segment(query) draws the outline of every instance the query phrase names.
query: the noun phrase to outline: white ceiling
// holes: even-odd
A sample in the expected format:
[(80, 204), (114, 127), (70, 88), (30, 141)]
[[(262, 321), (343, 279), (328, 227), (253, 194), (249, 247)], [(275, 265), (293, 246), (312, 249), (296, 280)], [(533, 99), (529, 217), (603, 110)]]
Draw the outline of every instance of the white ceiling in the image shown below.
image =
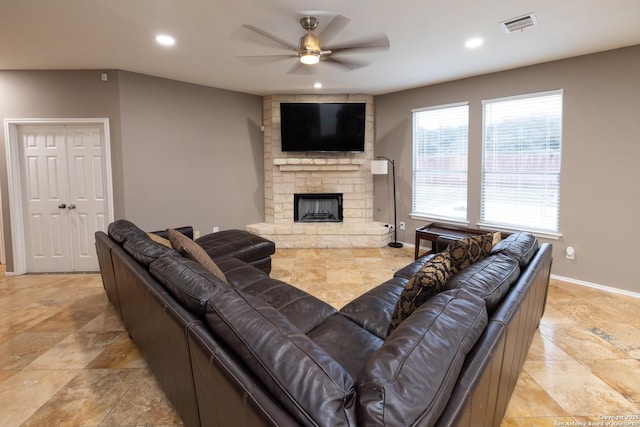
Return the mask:
[[(252, 94), (314, 93), (313, 82), (323, 82), (319, 93), (354, 93), (379, 94), (615, 48), (640, 44), (640, 0), (347, 0), (101, 0), (0, 0), (0, 69), (119, 69)], [(391, 45), (388, 51), (353, 55), (348, 58), (370, 61), (368, 66), (347, 72), (323, 62), (315, 66), (303, 66), (313, 73), (287, 74), (295, 58), (262, 65), (240, 60), (237, 56), (288, 53), (283, 49), (265, 46), (249, 39), (243, 24), (253, 25), (295, 44), (303, 32), (298, 19), (311, 13), (321, 20), (319, 30), (338, 13), (352, 19), (330, 44), (342, 44), (382, 33), (387, 34)], [(507, 35), (498, 23), (529, 13), (536, 15), (540, 25)], [(158, 46), (154, 40), (157, 33), (167, 33), (176, 37), (176, 45), (170, 48)], [(482, 37), (485, 43), (476, 50), (465, 49), (464, 44), (469, 37)]]

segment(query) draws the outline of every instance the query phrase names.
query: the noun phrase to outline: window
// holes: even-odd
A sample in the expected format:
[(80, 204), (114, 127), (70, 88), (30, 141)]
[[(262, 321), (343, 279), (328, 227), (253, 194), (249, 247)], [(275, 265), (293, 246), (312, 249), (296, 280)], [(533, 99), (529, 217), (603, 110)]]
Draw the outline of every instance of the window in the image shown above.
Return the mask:
[(483, 101), (483, 138), (481, 222), (485, 224), (537, 231), (557, 233), (559, 229), (559, 195), (561, 156), (562, 114), (563, 91), (550, 92)]
[(467, 174), (468, 132), (468, 103), (441, 106), (413, 111), (414, 168), (413, 181), (413, 198), (412, 215), (455, 221), (467, 221)]

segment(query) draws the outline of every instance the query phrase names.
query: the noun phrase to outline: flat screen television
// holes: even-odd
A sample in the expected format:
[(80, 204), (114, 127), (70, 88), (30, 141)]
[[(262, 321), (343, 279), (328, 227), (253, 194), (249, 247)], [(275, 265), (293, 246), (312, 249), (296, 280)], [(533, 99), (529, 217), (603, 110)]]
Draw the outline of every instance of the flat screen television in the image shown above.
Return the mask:
[(364, 151), (365, 129), (366, 116), (365, 111), (366, 103), (280, 103), (281, 121), (281, 147), (283, 152), (360, 152)]

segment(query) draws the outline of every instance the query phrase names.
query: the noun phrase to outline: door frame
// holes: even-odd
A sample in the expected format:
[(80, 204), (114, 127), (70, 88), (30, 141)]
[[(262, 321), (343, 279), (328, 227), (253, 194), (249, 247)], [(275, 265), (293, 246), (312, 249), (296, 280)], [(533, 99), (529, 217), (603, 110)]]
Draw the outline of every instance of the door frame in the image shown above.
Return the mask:
[(113, 222), (114, 214), (110, 135), (108, 118), (13, 118), (4, 120), (4, 125), (8, 182), (10, 223), (11, 229), (11, 243), (13, 258), (13, 271), (5, 273), (9, 275), (27, 274), (24, 216), (23, 205), (23, 184), (21, 180), (21, 168), (18, 132), (19, 126), (28, 124), (59, 125), (70, 125), (93, 124), (102, 126), (104, 134), (108, 207), (107, 211), (109, 223)]

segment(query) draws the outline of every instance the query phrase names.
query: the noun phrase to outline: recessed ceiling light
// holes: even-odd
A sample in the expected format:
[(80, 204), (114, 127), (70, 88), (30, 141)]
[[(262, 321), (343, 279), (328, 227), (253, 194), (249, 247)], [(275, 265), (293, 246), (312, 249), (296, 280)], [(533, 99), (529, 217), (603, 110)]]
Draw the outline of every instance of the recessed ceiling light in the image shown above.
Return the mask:
[(322, 83), (318, 82), (314, 83), (313, 87), (317, 89), (323, 88), (322, 87)]
[(485, 41), (481, 38), (469, 38), (465, 43), (465, 47), (469, 48), (470, 49), (474, 49), (480, 47), (484, 42)]
[(161, 34), (156, 36), (156, 42), (161, 45), (166, 46), (173, 46), (175, 43), (175, 39), (171, 36), (165, 34)]

